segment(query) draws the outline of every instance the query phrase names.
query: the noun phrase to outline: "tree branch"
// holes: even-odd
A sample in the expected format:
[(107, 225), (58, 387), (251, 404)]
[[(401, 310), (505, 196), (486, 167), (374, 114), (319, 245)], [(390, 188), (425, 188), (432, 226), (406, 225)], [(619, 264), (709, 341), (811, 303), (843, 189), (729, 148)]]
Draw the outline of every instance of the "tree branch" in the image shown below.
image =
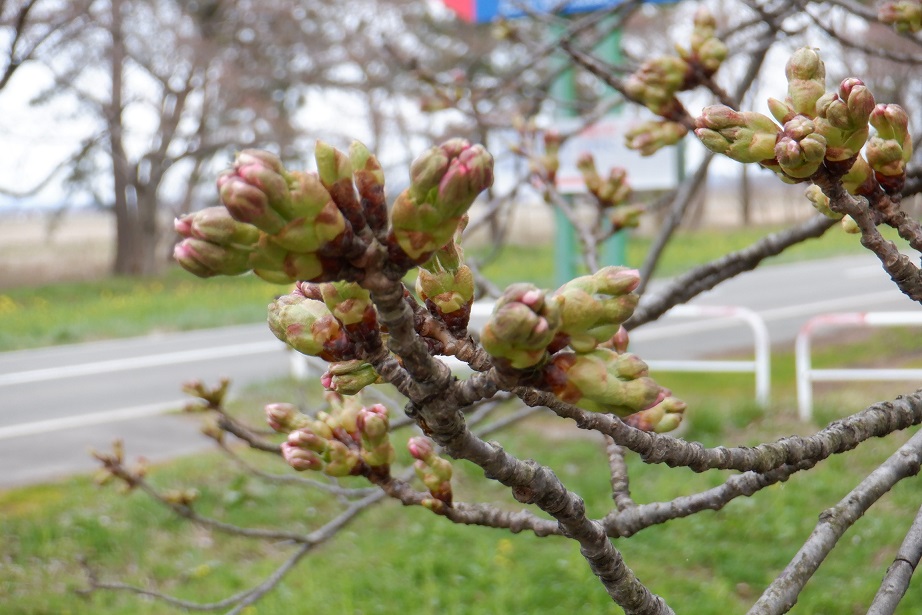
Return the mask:
[(905, 537), (893, 562), (889, 568), (869, 609), (867, 615), (892, 615), (908, 588), (912, 576), (922, 557), (922, 508), (920, 508), (909, 531)]
[(792, 608), (803, 588), (841, 537), (865, 512), (900, 480), (918, 473), (922, 464), (922, 432), (918, 432), (835, 506), (823, 512), (817, 525), (811, 535), (781, 574), (765, 591), (750, 611), (748, 615), (774, 615), (784, 613)]

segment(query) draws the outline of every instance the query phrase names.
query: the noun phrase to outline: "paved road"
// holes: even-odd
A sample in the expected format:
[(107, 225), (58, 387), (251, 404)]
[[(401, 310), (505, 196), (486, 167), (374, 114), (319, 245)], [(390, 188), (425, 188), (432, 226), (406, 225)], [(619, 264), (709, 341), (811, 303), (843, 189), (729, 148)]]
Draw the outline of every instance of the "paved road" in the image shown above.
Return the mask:
[[(238, 386), (287, 374), (290, 356), (262, 324), (165, 335), (0, 354), (0, 469), (0, 489), (95, 468), (87, 453), (88, 448), (106, 449), (115, 437), (123, 437), (130, 456), (142, 455), (153, 461), (198, 450), (209, 443), (197, 430), (197, 418), (162, 413), (182, 406), (181, 382), (192, 377), (215, 383), (220, 376), (230, 376)], [(791, 342), (802, 323), (815, 314), (838, 311), (919, 310), (919, 306), (898, 293), (871, 254), (790, 265), (769, 266), (732, 281), (696, 299), (693, 303), (705, 305), (738, 305), (756, 310), (766, 321), (774, 344)], [(668, 317), (632, 333), (632, 350), (647, 359), (693, 358), (748, 346), (752, 336), (744, 326), (725, 320), (688, 320)]]

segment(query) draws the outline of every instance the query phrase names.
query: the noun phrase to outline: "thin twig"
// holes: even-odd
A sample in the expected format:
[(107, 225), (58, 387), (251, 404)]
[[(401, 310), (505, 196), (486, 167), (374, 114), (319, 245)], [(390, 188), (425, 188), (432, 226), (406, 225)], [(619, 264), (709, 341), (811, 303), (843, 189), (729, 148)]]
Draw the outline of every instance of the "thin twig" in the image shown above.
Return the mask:
[(913, 574), (922, 558), (922, 508), (920, 508), (910, 529), (907, 533), (893, 562), (888, 569), (877, 593), (866, 615), (892, 615), (906, 592)]

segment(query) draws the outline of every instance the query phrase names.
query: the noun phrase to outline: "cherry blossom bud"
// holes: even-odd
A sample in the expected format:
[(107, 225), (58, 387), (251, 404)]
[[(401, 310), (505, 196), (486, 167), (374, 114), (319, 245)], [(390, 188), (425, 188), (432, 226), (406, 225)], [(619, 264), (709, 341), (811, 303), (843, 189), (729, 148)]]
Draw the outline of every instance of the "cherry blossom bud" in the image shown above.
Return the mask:
[(360, 360), (353, 360), (331, 363), (328, 369), (321, 377), (321, 384), (325, 389), (338, 392), (343, 395), (355, 395), (369, 385), (383, 382), (372, 365)]
[(348, 155), (341, 151), (322, 141), (318, 140), (315, 146), (315, 157), (317, 164), (318, 174), (323, 185), (329, 192), (334, 202), (355, 232), (360, 232), (366, 225), (365, 217), (360, 203), (356, 195), (352, 178), (353, 174), (352, 165)]
[(452, 469), (451, 463), (437, 454), (430, 440), (422, 437), (413, 437), (408, 441), (407, 446), (411, 455), (415, 458), (414, 467), (416, 474), (434, 497), (448, 505), (452, 503), (452, 491), (451, 487)]
[(583, 276), (570, 281), (557, 290), (552, 299), (559, 308), (561, 322), (560, 333), (566, 336), (568, 344), (578, 352), (587, 352), (616, 335), (621, 328), (621, 324), (630, 317), (638, 302), (638, 296), (631, 293), (640, 283), (639, 271), (630, 268), (610, 266), (602, 269), (590, 276)]
[(897, 32), (918, 32), (922, 27), (922, 4), (917, 0), (890, 0), (879, 5), (878, 10), (878, 19), (883, 23), (892, 25)]
[(588, 353), (557, 352), (544, 370), (545, 387), (563, 401), (577, 405), (591, 411), (610, 413), (624, 416), (652, 407), (666, 396), (663, 388), (648, 376), (645, 363), (634, 355), (626, 354), (622, 355), (605, 348), (598, 348)]
[(622, 418), (625, 423), (641, 430), (659, 433), (665, 433), (673, 430), (678, 427), (682, 420), (687, 404), (678, 398), (668, 396), (654, 406)]
[(387, 409), (381, 403), (362, 409), (357, 416), (356, 425), (361, 435), (362, 449), (362, 458), (371, 468), (386, 468), (394, 461), (395, 455), (394, 447), (389, 440), (389, 422)]
[(724, 105), (717, 105), (704, 108), (701, 115), (697, 120), (695, 133), (705, 146), (712, 151), (725, 155), (738, 162), (749, 163), (773, 159), (775, 155), (775, 146), (781, 132), (780, 128), (768, 117), (754, 112), (737, 112)]
[(829, 197), (824, 194), (819, 186), (812, 184), (805, 190), (805, 195), (817, 211), (828, 218), (835, 219), (840, 219), (842, 215), (831, 210), (829, 206), (830, 202)]
[(350, 161), (353, 169), (353, 181), (358, 191), (365, 218), (374, 232), (379, 233), (386, 229), (387, 223), (387, 204), (385, 196), (385, 177), (381, 166), (377, 159), (364, 144), (355, 141), (350, 145), (349, 154)]
[(639, 151), (644, 156), (652, 155), (664, 147), (676, 144), (687, 134), (688, 130), (683, 124), (665, 120), (660, 121), (648, 121), (633, 126), (625, 135), (625, 143), (628, 148)]
[(775, 147), (775, 157), (780, 167), (788, 176), (799, 179), (806, 178), (814, 174), (823, 162), (826, 150), (826, 142), (823, 136), (815, 132), (814, 122), (803, 116), (797, 116), (785, 124), (782, 135)]
[(791, 106), (796, 113), (812, 118), (815, 116), (816, 103), (825, 93), (825, 66), (815, 48), (803, 47), (794, 52), (785, 67), (785, 74), (788, 80), (788, 93)]
[(203, 240), (188, 237), (174, 247), (174, 258), (183, 268), (197, 276), (205, 278), (217, 275), (226, 275), (230, 276), (239, 275), (249, 270), (249, 251), (222, 246)]
[(320, 357), (328, 361), (350, 360), (356, 357), (358, 351), (342, 329), (340, 324), (323, 302), (298, 296), (293, 293), (281, 297), (269, 305), (268, 323), (271, 330), (279, 339), (301, 353)]
[(495, 305), (493, 313), (482, 331), (481, 342), (489, 354), (514, 369), (526, 369), (538, 365), (546, 356), (548, 347), (554, 339), (560, 327), (560, 319), (559, 308), (555, 302), (546, 300), (544, 292), (529, 284), (519, 283), (508, 287)]

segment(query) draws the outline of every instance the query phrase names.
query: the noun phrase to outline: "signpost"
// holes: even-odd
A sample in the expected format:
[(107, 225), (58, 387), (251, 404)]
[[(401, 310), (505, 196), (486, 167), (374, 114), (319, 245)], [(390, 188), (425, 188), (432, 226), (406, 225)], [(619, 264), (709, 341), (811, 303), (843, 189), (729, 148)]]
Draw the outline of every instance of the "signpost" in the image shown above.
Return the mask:
[[(530, 12), (553, 12), (561, 14), (573, 14), (607, 9), (622, 4), (625, 0), (571, 0), (567, 1), (557, 0), (443, 0), (445, 5), (454, 11), (464, 20), (473, 23), (487, 23), (500, 18), (517, 18), (525, 16)], [(661, 4), (677, 2), (675, 0), (647, 0), (648, 3)]]
[[(519, 18), (535, 12), (553, 12), (559, 14), (571, 14), (604, 10), (623, 4), (623, 0), (444, 0), (442, 1), (463, 20), (474, 23), (486, 23), (502, 18)], [(611, 158), (604, 155), (606, 151), (623, 150), (621, 132), (614, 124), (605, 120), (594, 127), (590, 127), (566, 143), (560, 154), (561, 168), (558, 174), (558, 185), (563, 193), (581, 192), (582, 177), (575, 169), (576, 156), (583, 151), (592, 151), (602, 171), (612, 166), (625, 166), (622, 160), (637, 159), (636, 152), (621, 160), (621, 164), (605, 164)], [(577, 275), (577, 254), (575, 229), (561, 210), (555, 210), (555, 281), (559, 286)], [(604, 264), (622, 265), (626, 263), (627, 233), (623, 230), (614, 234), (602, 247), (602, 260)], [(571, 68), (564, 70), (552, 85), (551, 93), (558, 101), (572, 102), (576, 96), (573, 72)], [(609, 35), (601, 50), (608, 60), (614, 64), (620, 62), (620, 31), (616, 30)], [(659, 178), (652, 183), (659, 184), (663, 181), (674, 184), (671, 180), (682, 173), (668, 172), (668, 165), (662, 165), (663, 156), (656, 156), (657, 171), (646, 176)], [(572, 109), (563, 105), (560, 120), (572, 122)], [(653, 4), (674, 3), (678, 0), (645, 0)], [(633, 169), (629, 169), (631, 185), (641, 187), (635, 180)]]

